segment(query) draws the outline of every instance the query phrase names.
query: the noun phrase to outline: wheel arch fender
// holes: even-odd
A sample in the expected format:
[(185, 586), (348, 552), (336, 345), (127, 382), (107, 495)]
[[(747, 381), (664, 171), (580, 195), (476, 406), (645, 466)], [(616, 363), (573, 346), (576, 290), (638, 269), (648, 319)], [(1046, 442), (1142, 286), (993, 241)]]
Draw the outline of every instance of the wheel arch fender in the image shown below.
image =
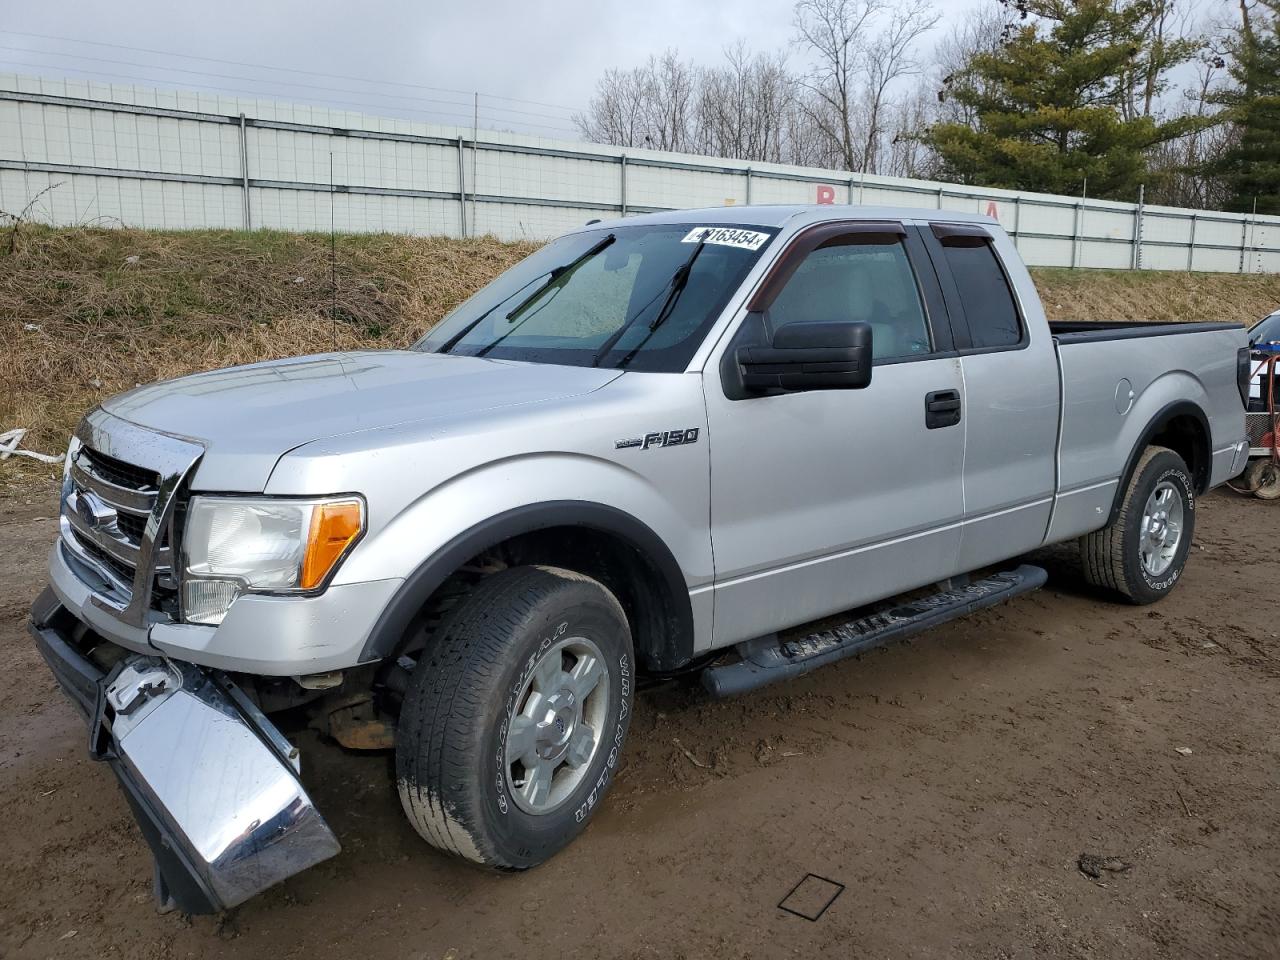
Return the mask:
[(658, 602), (663, 613), (650, 638), (636, 637), (637, 653), (658, 669), (674, 669), (693, 658), (695, 625), (688, 587), (683, 571), (671, 549), (649, 525), (620, 509), (598, 502), (582, 500), (558, 500), (518, 506), (491, 516), (453, 537), (412, 571), (376, 621), (362, 649), (361, 662), (379, 661), (392, 655), (417, 615), (446, 580), (467, 561), (510, 540), (558, 528), (572, 528), (604, 536), (628, 547), (651, 573), (650, 588), (661, 592)]
[(1191, 399), (1179, 399), (1167, 403), (1149, 418), (1128, 455), (1115, 492), (1107, 524), (1115, 522), (1143, 451), (1154, 443), (1170, 447), (1181, 455), (1191, 469), (1195, 492), (1201, 494), (1208, 490), (1211, 465), (1211, 433), (1208, 419), (1200, 405)]

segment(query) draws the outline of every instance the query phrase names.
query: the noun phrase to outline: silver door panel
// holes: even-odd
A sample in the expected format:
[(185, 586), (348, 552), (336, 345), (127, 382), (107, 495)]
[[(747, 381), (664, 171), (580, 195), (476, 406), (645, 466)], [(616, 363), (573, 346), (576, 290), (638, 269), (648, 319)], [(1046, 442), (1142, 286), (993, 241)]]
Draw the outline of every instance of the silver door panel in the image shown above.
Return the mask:
[(977, 516), (967, 516), (963, 525), (958, 564), (959, 569), (966, 572), (999, 563), (1039, 545), (1043, 538), (1053, 507), (1052, 492), (1048, 496), (1026, 503), (1007, 507)]
[(716, 588), (715, 636), (719, 647), (830, 615), (938, 581), (954, 572), (956, 551), (959, 543), (959, 524), (955, 524), (924, 531), (887, 542), (873, 543), (784, 568), (764, 571), (720, 584)]
[(1030, 277), (1007, 237), (997, 232), (994, 247), (1004, 267), (1030, 341), (1022, 348), (964, 355), (966, 442), (964, 480), (966, 519), (960, 550), (960, 567), (966, 571), (1004, 560), (1038, 546), (1043, 540), (1050, 518), (1057, 481), (1056, 457), (1060, 406), (1058, 360), (1042, 308)]
[(1098, 483), (1085, 485), (1074, 490), (1061, 492), (1057, 498), (1047, 538), (1048, 543), (1074, 538), (1097, 529), (1106, 524), (1115, 496), (1119, 480), (1114, 479)]
[(820, 617), (918, 585), (944, 578), (955, 571), (963, 506), (960, 481), (964, 454), (963, 425), (933, 430), (925, 429), (925, 395), (935, 390), (963, 390), (959, 359), (942, 358), (876, 366), (871, 385), (863, 390), (824, 390), (732, 401), (725, 399), (716, 367), (710, 366), (706, 383), (711, 461), (713, 551), (716, 565), (715, 645), (722, 645)]

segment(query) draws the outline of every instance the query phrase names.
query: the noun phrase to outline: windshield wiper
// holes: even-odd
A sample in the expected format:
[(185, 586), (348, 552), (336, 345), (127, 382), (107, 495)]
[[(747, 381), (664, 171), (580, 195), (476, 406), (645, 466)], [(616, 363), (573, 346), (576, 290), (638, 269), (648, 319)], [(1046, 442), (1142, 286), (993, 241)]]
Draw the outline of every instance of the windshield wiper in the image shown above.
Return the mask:
[[(542, 293), (616, 241), (615, 234), (609, 234), (572, 261), (554, 268), (546, 274), (547, 280), (505, 315), (509, 323)], [(447, 353), (461, 340), (500, 306), (512, 298), (508, 297), (490, 307), (442, 345), (438, 352)], [(482, 349), (481, 355), (515, 330), (512, 329)], [(530, 285), (526, 282), (516, 293)]]
[[(700, 240), (691, 255), (674, 273), (663, 289), (669, 290), (662, 306), (649, 325), (649, 330), (629, 353), (619, 362), (619, 367), (628, 363), (672, 313), (688, 282), (692, 267), (705, 246), (705, 238)], [(648, 308), (653, 301), (651, 299), (604, 342), (593, 359), (592, 367), (598, 366), (602, 360)]]
[[(546, 283), (537, 289), (518, 305), (506, 314), (505, 320), (514, 326), (478, 350), (473, 356), (483, 357), (499, 344), (512, 335), (553, 300), (581, 266), (615, 241), (615, 236), (611, 234), (604, 238), (581, 256), (571, 263), (552, 270)], [(540, 306), (529, 311), (517, 324), (514, 320), (545, 295)]]

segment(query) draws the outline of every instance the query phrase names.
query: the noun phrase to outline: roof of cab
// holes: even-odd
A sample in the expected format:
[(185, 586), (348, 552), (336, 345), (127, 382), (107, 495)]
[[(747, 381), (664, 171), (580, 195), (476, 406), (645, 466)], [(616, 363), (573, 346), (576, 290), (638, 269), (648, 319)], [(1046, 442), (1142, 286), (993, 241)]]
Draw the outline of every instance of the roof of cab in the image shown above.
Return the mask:
[(744, 226), (750, 225), (781, 227), (794, 220), (807, 224), (841, 220), (921, 220), (997, 224), (993, 218), (980, 214), (941, 209), (823, 204), (805, 205), (761, 205), (713, 207), (696, 209), (679, 209), (612, 219), (588, 225), (594, 229), (609, 226), (656, 224), (669, 223)]

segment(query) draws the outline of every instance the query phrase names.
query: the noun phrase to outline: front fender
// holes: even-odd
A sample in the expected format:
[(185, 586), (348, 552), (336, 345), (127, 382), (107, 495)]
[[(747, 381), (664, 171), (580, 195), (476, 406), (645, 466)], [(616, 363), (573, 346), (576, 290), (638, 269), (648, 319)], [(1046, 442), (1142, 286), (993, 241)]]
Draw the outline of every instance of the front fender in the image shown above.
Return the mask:
[(385, 579), (378, 571), (394, 570), (405, 582), (385, 608), (366, 641), (360, 660), (367, 663), (390, 655), (424, 602), (455, 570), (477, 554), (512, 537), (549, 527), (572, 526), (595, 530), (623, 540), (645, 558), (662, 578), (675, 615), (675, 629), (671, 641), (673, 663), (693, 656), (697, 636), (709, 636), (711, 610), (709, 585), (712, 575), (709, 529), (679, 513), (672, 498), (652, 479), (606, 460), (579, 454), (540, 454), (512, 457), (463, 472), (423, 495), (360, 544), (335, 579), (335, 583)]
[(693, 657), (696, 633), (695, 614), (686, 580), (675, 558), (659, 536), (634, 517), (606, 505), (584, 501), (551, 501), (520, 506), (489, 518), (458, 534), (414, 569), (383, 612), (368, 637), (360, 658), (361, 663), (381, 660), (391, 655), (427, 599), (461, 565), (482, 551), (511, 538), (538, 530), (570, 525), (607, 533), (624, 541), (648, 560), (664, 579), (675, 621), (664, 654), (672, 667)]
[[(470, 558), (508, 537), (551, 525), (596, 526), (624, 539), (648, 559), (651, 572), (663, 570), (664, 587), (684, 607), (693, 606), (696, 637), (710, 637), (712, 564), (709, 493), (709, 458), (700, 376), (640, 373), (623, 376), (586, 398), (510, 407), (503, 416), (479, 415), (421, 426), (404, 425), (318, 441), (283, 456), (267, 487), (268, 494), (303, 495), (349, 489), (364, 494), (368, 508), (368, 532), (335, 574), (333, 584), (414, 578), (392, 604), (384, 622), (404, 622), (403, 610), (416, 602), (415, 614), (429, 595), (428, 585), (447, 565), (446, 576)], [(691, 435), (687, 442), (635, 446), (628, 440), (657, 430)]]
[(363, 541), (335, 576), (334, 584), (402, 577), (464, 534), (505, 513), (561, 502), (595, 504), (629, 517), (653, 534), (677, 563), (688, 590), (710, 583), (713, 574), (708, 527), (677, 511), (673, 498), (650, 478), (603, 459), (569, 452), (517, 456), (481, 465), (453, 477), (422, 495)]

